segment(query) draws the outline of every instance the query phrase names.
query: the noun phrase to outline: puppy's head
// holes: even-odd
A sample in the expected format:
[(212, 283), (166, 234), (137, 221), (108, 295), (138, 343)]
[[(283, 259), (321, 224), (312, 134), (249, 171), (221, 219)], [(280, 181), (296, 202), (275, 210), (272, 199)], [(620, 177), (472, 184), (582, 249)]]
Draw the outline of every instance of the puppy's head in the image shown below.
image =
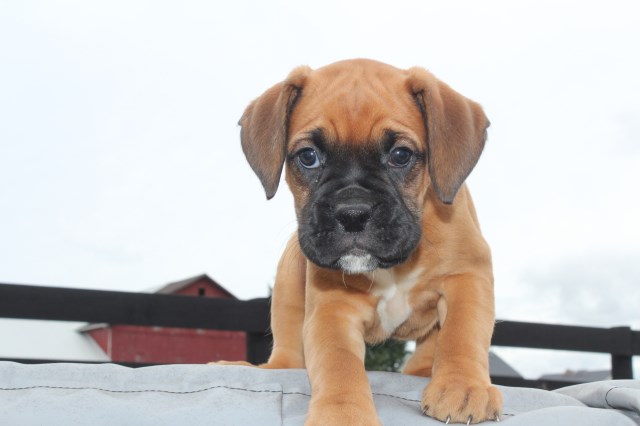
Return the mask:
[(275, 195), (283, 166), (286, 162), (286, 179), (294, 195), (299, 231), (300, 246), (307, 257), (319, 266), (340, 269), (348, 273), (360, 273), (393, 266), (405, 261), (415, 249), (421, 237), (422, 208), (427, 191), (432, 188), (443, 203), (451, 204), (458, 190), (476, 163), (484, 145), (488, 122), (480, 106), (457, 93), (423, 69), (400, 70), (385, 64), (368, 60), (351, 60), (336, 63), (317, 70), (301, 67), (293, 70), (286, 80), (272, 87), (248, 106), (240, 121), (242, 146), (249, 163), (262, 182), (268, 199)]

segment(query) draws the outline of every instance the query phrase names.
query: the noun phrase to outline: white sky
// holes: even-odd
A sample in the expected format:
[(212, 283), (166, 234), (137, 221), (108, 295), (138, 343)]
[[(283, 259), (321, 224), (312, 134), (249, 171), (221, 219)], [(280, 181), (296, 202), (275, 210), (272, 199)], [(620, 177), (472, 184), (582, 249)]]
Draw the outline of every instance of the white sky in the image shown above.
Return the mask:
[[(503, 319), (601, 326), (629, 325), (640, 329), (640, 198), (637, 186), (640, 181), (640, 5), (635, 1), (342, 1), (248, 1), (210, 2), (111, 1), (107, 2), (5, 0), (0, 7), (0, 282), (138, 291), (205, 272), (241, 298), (263, 297), (273, 280), (277, 259), (295, 225), (291, 196), (283, 185), (273, 201), (265, 201), (263, 190), (243, 158), (236, 124), (246, 104), (301, 63), (316, 67), (349, 57), (370, 57), (401, 67), (424, 66), (466, 96), (482, 103), (492, 123), (487, 148), (469, 180), (485, 235), (493, 247), (498, 317)], [(608, 357), (558, 354), (505, 349), (496, 351), (527, 376), (576, 368), (607, 368)]]

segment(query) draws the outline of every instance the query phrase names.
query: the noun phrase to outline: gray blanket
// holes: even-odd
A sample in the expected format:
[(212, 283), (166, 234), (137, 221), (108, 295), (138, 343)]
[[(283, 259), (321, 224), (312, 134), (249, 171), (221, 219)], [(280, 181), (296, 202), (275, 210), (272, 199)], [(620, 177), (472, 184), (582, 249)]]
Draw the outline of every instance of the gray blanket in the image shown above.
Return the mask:
[[(89, 425), (93, 426), (136, 425), (226, 425), (302, 425), (310, 397), (308, 379), (304, 370), (262, 370), (248, 367), (191, 365), (171, 365), (133, 369), (109, 364), (98, 365), (60, 364), (25, 365), (0, 361), (0, 425)], [(533, 389), (501, 387), (504, 397), (503, 425), (640, 425), (640, 380), (600, 382), (564, 388), (553, 392)], [(419, 399), (427, 379), (392, 373), (371, 372), (369, 376), (378, 413), (384, 425), (441, 425), (441, 423), (420, 414)]]

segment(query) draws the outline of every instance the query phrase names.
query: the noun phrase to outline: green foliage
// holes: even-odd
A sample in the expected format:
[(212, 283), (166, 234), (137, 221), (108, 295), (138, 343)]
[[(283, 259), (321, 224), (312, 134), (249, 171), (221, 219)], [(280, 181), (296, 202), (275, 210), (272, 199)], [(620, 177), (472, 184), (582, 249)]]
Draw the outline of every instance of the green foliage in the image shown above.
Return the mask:
[(406, 342), (389, 339), (381, 344), (373, 345), (367, 345), (365, 356), (365, 368), (369, 371), (382, 371), (399, 372), (408, 353), (406, 349)]

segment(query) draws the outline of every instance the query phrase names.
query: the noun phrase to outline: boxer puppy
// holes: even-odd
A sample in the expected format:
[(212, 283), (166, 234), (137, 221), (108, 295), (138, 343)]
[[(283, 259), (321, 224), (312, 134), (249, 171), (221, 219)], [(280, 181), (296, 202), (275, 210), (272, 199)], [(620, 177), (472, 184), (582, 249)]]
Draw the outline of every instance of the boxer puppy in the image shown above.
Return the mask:
[(493, 279), (490, 250), (481, 234), (473, 203), (464, 181), (476, 163), (484, 146), (488, 121), (480, 106), (451, 89), (421, 67), (401, 70), (379, 62), (360, 59), (335, 63), (316, 70), (301, 66), (251, 103), (240, 120), (242, 146), (247, 159), (270, 199), (276, 193), (284, 164), (287, 183), (294, 196), (298, 230), (289, 242), (279, 264), (273, 293), (271, 326), (274, 340), (273, 352), (263, 368), (307, 368), (312, 392), (306, 424), (379, 425), (364, 366), (365, 342), (378, 343), (388, 338), (416, 340), (416, 350), (404, 368), (404, 373), (432, 377), (422, 396), (421, 408), (426, 415), (447, 422), (476, 423), (501, 418), (501, 393), (489, 383), (488, 354), (494, 323)]

